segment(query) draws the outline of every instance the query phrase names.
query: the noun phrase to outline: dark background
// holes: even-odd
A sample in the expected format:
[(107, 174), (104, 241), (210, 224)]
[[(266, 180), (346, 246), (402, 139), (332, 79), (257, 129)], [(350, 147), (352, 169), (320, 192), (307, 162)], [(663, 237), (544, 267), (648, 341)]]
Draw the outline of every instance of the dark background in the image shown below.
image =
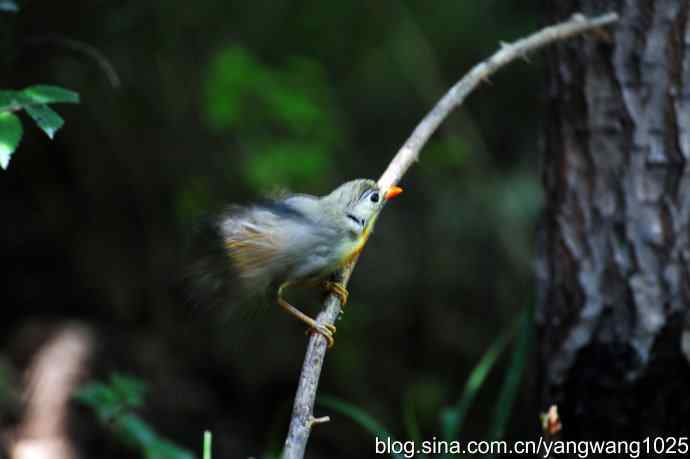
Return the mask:
[[(55, 107), (67, 122), (53, 142), (24, 117), (25, 135), (7, 171), (0, 171), (0, 274), (0, 357), (10, 388), (21, 390), (21, 372), (52, 328), (73, 319), (91, 328), (97, 342), (89, 377), (103, 380), (114, 370), (143, 379), (150, 387), (141, 415), (163, 436), (196, 452), (204, 429), (213, 430), (215, 457), (258, 457), (281, 449), (306, 343), (303, 327), (273, 306), (248, 306), (259, 314), (188, 308), (174, 287), (186, 264), (184, 251), (197, 221), (227, 205), (258, 199), (278, 187), (321, 195), (353, 177), (378, 177), (416, 124), (441, 95), (475, 63), (491, 54), (501, 41), (510, 41), (535, 30), (541, 23), (537, 1), (349, 2), (275, 1), (88, 1), (24, 1), (17, 15), (2, 14), (2, 88), (19, 88), (38, 83), (55, 84), (80, 92), (82, 104)], [(542, 200), (539, 178), (543, 92), (541, 58), (530, 55), (530, 63), (515, 63), (483, 86), (446, 121), (402, 183), (406, 191), (387, 208), (352, 278), (350, 302), (338, 327), (336, 346), (328, 353), (319, 393), (338, 397), (374, 416), (401, 439), (407, 439), (403, 414), (411, 405), (425, 440), (439, 434), (440, 409), (457, 401), (470, 371), (487, 348), (533, 301), (533, 235)], [(315, 412), (335, 419), (313, 431), (307, 457), (372, 457), (373, 436), (342, 415), (320, 408)], [(73, 432), (87, 456), (120, 457), (137, 453), (93, 438), (109, 438), (90, 412), (75, 405)], [(463, 438), (484, 437), (508, 359), (504, 357), (482, 390), (463, 430)], [(507, 437), (535, 438), (539, 428), (531, 372), (528, 366)], [(65, 38), (95, 47), (97, 60), (65, 44)], [(113, 88), (98, 59), (114, 67), (121, 85)], [(22, 413), (6, 409), (0, 419), (8, 429)], [(318, 296), (304, 308), (315, 315)]]

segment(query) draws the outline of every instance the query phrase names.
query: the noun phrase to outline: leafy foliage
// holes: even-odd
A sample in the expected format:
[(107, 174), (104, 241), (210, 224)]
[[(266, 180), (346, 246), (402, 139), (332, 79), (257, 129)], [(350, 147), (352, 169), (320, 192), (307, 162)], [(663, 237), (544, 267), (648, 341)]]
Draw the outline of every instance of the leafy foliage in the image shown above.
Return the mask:
[(142, 406), (145, 393), (147, 389), (144, 383), (136, 379), (118, 374), (112, 374), (108, 383), (94, 382), (86, 384), (80, 388), (75, 397), (79, 401), (92, 409), (103, 424), (111, 429), (115, 435), (123, 444), (139, 450), (145, 459), (193, 459), (194, 455), (158, 435), (153, 428), (140, 417), (131, 411), (136, 408)]
[(65, 121), (47, 104), (62, 103), (79, 103), (79, 94), (61, 87), (46, 85), (34, 85), (18, 91), (8, 90), (0, 90), (0, 167), (7, 169), (11, 157), (20, 142), (23, 132), (19, 119), (13, 112), (24, 110), (52, 140), (56, 133), (63, 125)]
[(261, 192), (276, 185), (303, 188), (327, 183), (334, 172), (334, 152), (343, 141), (326, 78), (322, 69), (315, 61), (300, 57), (289, 58), (283, 68), (273, 68), (261, 63), (246, 49), (233, 45), (220, 51), (211, 59), (204, 86), (205, 119), (210, 129), (219, 132), (233, 132), (248, 152), (247, 158), (242, 162), (243, 174), (252, 188)]
[(143, 403), (143, 397), (147, 389), (146, 385), (142, 381), (115, 373), (110, 376), (109, 384), (95, 382), (89, 383), (81, 387), (76, 396), (78, 400), (94, 409), (101, 421), (108, 422), (120, 414), (129, 410), (140, 407)]

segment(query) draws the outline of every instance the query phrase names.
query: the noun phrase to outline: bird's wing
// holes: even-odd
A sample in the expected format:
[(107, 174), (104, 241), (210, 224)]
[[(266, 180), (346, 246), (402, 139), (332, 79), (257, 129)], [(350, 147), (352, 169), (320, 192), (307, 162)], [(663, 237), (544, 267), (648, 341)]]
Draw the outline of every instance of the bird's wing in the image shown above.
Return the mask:
[(317, 211), (318, 199), (309, 196), (295, 195), (280, 201), (274, 201), (245, 208), (235, 208), (225, 215), (220, 226), (226, 248), (234, 266), (246, 287), (252, 290), (262, 289), (272, 283), (296, 280), (320, 269), (327, 263), (328, 249), (334, 245), (335, 237), (333, 229), (317, 223), (308, 216)]

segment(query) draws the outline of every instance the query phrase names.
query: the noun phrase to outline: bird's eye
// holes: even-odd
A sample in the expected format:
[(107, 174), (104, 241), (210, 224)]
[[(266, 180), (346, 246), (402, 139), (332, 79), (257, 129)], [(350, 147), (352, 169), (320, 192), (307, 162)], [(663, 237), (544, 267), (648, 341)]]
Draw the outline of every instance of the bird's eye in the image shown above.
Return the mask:
[(380, 197), (379, 198), (379, 193), (375, 192), (371, 194), (370, 198), (371, 202), (377, 203), (379, 201)]

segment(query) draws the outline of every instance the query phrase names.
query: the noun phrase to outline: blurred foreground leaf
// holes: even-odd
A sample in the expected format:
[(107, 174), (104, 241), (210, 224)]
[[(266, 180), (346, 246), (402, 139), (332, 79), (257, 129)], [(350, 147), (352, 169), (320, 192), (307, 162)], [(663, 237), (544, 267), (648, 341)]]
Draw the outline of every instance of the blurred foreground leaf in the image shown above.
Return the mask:
[(14, 114), (6, 112), (0, 112), (0, 168), (5, 169), (8, 167), (10, 159), (17, 147), (22, 137), (22, 128), (20, 120)]
[(212, 455), (211, 453), (212, 443), (212, 433), (209, 431), (205, 431), (203, 437), (203, 459), (211, 459)]
[(47, 134), (50, 139), (53, 139), (55, 134), (64, 124), (63, 119), (53, 110), (45, 104), (40, 104), (27, 106), (25, 110), (41, 129)]
[(92, 409), (103, 424), (112, 430), (114, 434), (123, 444), (139, 450), (145, 459), (192, 459), (196, 456), (164, 438), (160, 437), (150, 425), (139, 416), (130, 411), (143, 404), (143, 397), (147, 389), (146, 384), (137, 379), (118, 374), (112, 374), (108, 383), (94, 382), (86, 384), (77, 391), (75, 398)]
[(0, 111), (13, 111), (20, 110), (32, 105), (37, 105), (57, 103), (79, 103), (80, 99), (78, 93), (57, 86), (45, 85), (34, 85), (21, 90), (0, 90)]
[(510, 340), (512, 333), (502, 333), (493, 343), (484, 354), (481, 359), (472, 371), (465, 384), (462, 396), (454, 406), (444, 409), (441, 414), (441, 418), (443, 439), (449, 441), (456, 440), (461, 430), (464, 421), (477, 395), (490, 371), (494, 366), (498, 358), (502, 353)]
[(414, 392), (410, 390), (408, 390), (403, 402), (403, 419), (406, 431), (406, 433), (410, 439), (416, 442), (421, 442), (422, 438), (417, 419)]
[(488, 440), (497, 440), (503, 437), (507, 423), (510, 417), (511, 412), (524, 371), (532, 340), (533, 323), (532, 325), (533, 308), (529, 308), (521, 314), (519, 334), (516, 341), (510, 366), (502, 386), (498, 401), (497, 401), (493, 417), (493, 424), (489, 432)]
[(79, 103), (80, 99), (78, 93), (61, 87), (49, 85), (33, 85), (19, 92), (32, 103), (39, 104), (62, 103)]
[(5, 90), (0, 90), (0, 167), (6, 169), (9, 163), (10, 158), (16, 149), (22, 136), (22, 129), (20, 121), (13, 112), (24, 110), (51, 139), (64, 124), (64, 120), (46, 104), (57, 103), (79, 103), (79, 95), (75, 92), (60, 87), (47, 85), (34, 85), (19, 91)]
[(145, 384), (141, 381), (130, 377), (115, 373), (111, 375), (108, 383), (94, 382), (88, 383), (82, 386), (77, 392), (75, 396), (76, 399), (93, 409), (101, 420), (106, 422), (120, 414), (142, 405), (144, 393), (147, 389)]

